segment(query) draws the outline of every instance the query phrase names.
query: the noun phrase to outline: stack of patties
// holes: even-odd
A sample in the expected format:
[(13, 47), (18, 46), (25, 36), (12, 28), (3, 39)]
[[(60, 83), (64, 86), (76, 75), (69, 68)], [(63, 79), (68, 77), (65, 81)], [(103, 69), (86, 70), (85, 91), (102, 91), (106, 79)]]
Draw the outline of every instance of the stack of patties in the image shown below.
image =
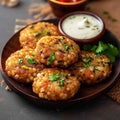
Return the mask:
[(80, 51), (80, 49), (78, 45), (72, 40), (66, 37), (60, 35), (56, 26), (50, 23), (42, 22), (40, 22), (35, 24), (27, 26), (26, 28), (21, 31), (20, 36), (20, 43), (23, 48), (11, 54), (7, 60), (6, 61), (6, 73), (11, 77), (15, 79), (16, 81), (26, 83), (32, 82), (32, 88), (34, 93), (38, 94), (39, 97), (42, 98), (50, 100), (64, 100), (73, 97), (78, 91), (80, 87), (80, 82), (77, 77), (77, 76), (70, 74), (72, 73), (68, 70), (68, 67), (77, 62)]
[(99, 83), (107, 78), (110, 74), (112, 70), (112, 66), (108, 57), (104, 55), (97, 54), (83, 50), (80, 50), (80, 48), (78, 44), (77, 44), (72, 40), (64, 36), (61, 36), (59, 32), (57, 27), (51, 23), (45, 22), (38, 22), (38, 23), (30, 25), (29, 25), (24, 29), (20, 32), (20, 43), (23, 48), (11, 54), (7, 60), (6, 61), (6, 73), (11, 77), (15, 79), (16, 81), (24, 83), (32, 83), (32, 88), (33, 92), (37, 94), (40, 98), (57, 101), (55, 100), (65, 100), (70, 98), (74, 96), (78, 91), (81, 85), (82, 84), (93, 85), (97, 83)]

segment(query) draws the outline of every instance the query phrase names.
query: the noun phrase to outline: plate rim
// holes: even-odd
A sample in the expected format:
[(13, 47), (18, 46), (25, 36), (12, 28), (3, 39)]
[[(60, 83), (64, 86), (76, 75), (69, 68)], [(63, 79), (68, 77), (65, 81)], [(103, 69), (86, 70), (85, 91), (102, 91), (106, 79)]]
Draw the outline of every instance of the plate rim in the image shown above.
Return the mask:
[[(70, 99), (63, 101), (57, 101), (53, 102), (55, 101), (51, 101), (43, 99), (41, 100), (43, 101), (39, 101), (39, 105), (41, 103), (48, 102), (47, 104), (53, 105), (51, 106), (58, 104), (56, 105), (61, 104), (59, 105), (63, 104), (67, 104), (66, 103), (70, 104), (76, 102), (74, 103), (79, 102), (83, 102), (83, 101), (88, 99), (88, 98), (92, 99), (92, 97), (94, 97), (98, 96), (104, 92), (105, 90), (107, 91), (110, 87), (111, 89), (111, 87), (115, 82), (116, 81), (119, 79), (120, 75), (120, 70), (116, 76), (116, 80), (115, 78), (114, 81), (110, 81), (109, 84), (105, 85), (107, 86), (101, 89), (97, 92), (96, 91), (93, 95), (93, 93), (84, 97), (75, 99)], [(39, 96), (38, 98), (36, 94), (36, 96), (30, 95), (27, 93), (25, 94), (22, 90), (15, 88), (17, 87), (12, 84), (11, 85), (11, 81), (7, 81), (6, 79), (6, 75), (9, 79), (12, 79), (8, 77), (3, 68), (2, 61), (2, 57), (4, 53), (5, 47), (6, 49), (7, 44), (9, 44), (9, 43), (15, 35), (19, 34), (21, 30), (22, 30), (28, 26), (29, 25), (31, 24), (29, 24), (27, 25), (11, 36), (6, 43), (3, 48), (2, 51), (0, 62), (1, 66), (1, 73), (5, 81), (10, 88), (13, 89), (13, 91), (14, 91), (21, 94), (22, 95), (27, 98), (27, 97), (31, 97), (35, 99), (36, 100), (40, 99)], [(48, 20), (39, 20), (32, 23), (33, 24), (37, 23), (38, 22), (45, 21), (43, 22), (57, 21), (58, 23), (59, 19), (50, 19)], [(112, 34), (116, 40), (117, 43), (118, 41), (119, 45), (118, 46), (120, 47), (120, 43), (117, 38)], [(111, 33), (108, 29), (107, 31), (109, 31)], [(119, 50), (120, 53), (120, 48)], [(119, 58), (120, 60), (120, 55)], [(119, 63), (120, 65), (120, 62)], [(12, 85), (12, 88), (11, 87)]]

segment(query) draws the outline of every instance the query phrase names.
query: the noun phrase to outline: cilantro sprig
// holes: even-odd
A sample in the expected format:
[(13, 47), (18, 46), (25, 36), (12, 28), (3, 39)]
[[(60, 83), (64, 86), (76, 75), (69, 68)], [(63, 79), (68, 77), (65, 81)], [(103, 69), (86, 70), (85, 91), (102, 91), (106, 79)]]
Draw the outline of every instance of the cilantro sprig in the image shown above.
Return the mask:
[(115, 59), (119, 53), (118, 48), (114, 46), (114, 45), (109, 43), (105, 43), (101, 41), (99, 41), (98, 45), (93, 45), (87, 44), (83, 46), (83, 49), (88, 51), (93, 52), (96, 54), (104, 54), (105, 55), (109, 58), (111, 63), (114, 63), (115, 61)]
[(53, 51), (47, 61), (47, 65), (50, 65), (52, 61), (53, 62), (55, 58), (55, 52)]
[(52, 82), (56, 82), (54, 81), (58, 82), (59, 86), (62, 87), (64, 86), (65, 78), (67, 79), (67, 75), (59, 72), (55, 73), (51, 75), (50, 75), (48, 79)]
[(49, 80), (53, 81), (51, 82), (57, 81), (57, 80), (61, 75), (61, 73), (55, 73), (49, 76)]
[(29, 64), (37, 64), (37, 61), (33, 58), (28, 58), (27, 61)]
[(92, 64), (89, 63), (93, 60), (92, 59), (91, 57), (87, 57), (85, 61), (83, 61), (83, 65), (84, 67), (88, 67)]
[(63, 36), (62, 38), (59, 38), (58, 40), (64, 47), (65, 45), (65, 49), (63, 50), (68, 51), (70, 48), (70, 46), (66, 43), (61, 40), (63, 40)]

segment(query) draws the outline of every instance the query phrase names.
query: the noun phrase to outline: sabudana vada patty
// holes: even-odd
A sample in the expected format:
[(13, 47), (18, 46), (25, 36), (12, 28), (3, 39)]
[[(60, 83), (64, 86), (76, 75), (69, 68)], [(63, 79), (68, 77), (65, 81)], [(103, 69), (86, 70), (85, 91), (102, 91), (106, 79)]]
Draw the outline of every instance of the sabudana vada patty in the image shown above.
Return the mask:
[(41, 37), (45, 36), (49, 36), (54, 35), (54, 36), (59, 35), (60, 35), (60, 34), (57, 27), (53, 24), (52, 23), (44, 22), (38, 22), (38, 23), (30, 25), (29, 25), (24, 29), (20, 32), (20, 36), (19, 39), (21, 47), (27, 47), (34, 48), (36, 47), (36, 43)]
[(8, 75), (9, 76), (15, 79), (15, 80), (19, 82), (28, 83), (33, 81), (34, 77), (36, 77), (37, 73), (44, 68), (44, 65), (40, 64), (39, 64), (35, 61), (34, 56), (33, 49), (29, 48), (25, 48), (21, 49), (11, 54), (6, 61), (5, 65), (5, 69)]
[(110, 74), (112, 69), (112, 64), (111, 66), (110, 61), (108, 57), (104, 55), (97, 55), (91, 52), (85, 51), (81, 51), (80, 56), (80, 60), (72, 66), (71, 66), (70, 70), (71, 69), (74, 74), (78, 76), (79, 79), (82, 83), (90, 85), (101, 82), (102, 81), (108, 77), (109, 77)]
[(32, 86), (33, 90), (34, 93), (38, 94), (39, 97), (42, 98), (50, 100), (55, 100), (53, 101), (60, 100), (65, 100), (74, 96), (78, 91), (80, 87), (80, 83), (75, 76), (72, 76), (68, 70), (63, 70), (55, 68), (47, 68), (43, 70), (39, 73), (38, 74), (34, 81)]
[(64, 36), (46, 36), (42, 38), (37, 42), (35, 50), (35, 57), (37, 61), (42, 63), (48, 66), (55, 67), (60, 67), (64, 68), (69, 66), (70, 65), (74, 63), (78, 60), (78, 55), (80, 51), (80, 49), (78, 45), (72, 40)]

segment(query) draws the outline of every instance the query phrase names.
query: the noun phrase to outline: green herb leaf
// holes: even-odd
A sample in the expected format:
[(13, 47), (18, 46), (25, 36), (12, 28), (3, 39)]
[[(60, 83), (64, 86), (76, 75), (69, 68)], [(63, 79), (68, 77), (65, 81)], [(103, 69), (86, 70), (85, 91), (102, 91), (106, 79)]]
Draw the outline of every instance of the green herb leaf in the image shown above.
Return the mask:
[(58, 40), (64, 47), (65, 45), (65, 49), (67, 52), (70, 48), (70, 46), (61, 40), (64, 38), (59, 38)]
[(21, 58), (19, 58), (18, 61), (19, 64), (23, 62), (23, 59)]
[(51, 35), (52, 34), (48, 31), (44, 31), (46, 32), (43, 34), (47, 35)]
[(55, 52), (53, 51), (48, 59), (47, 64), (48, 65), (52, 64), (50, 63), (54, 61), (55, 57)]
[(115, 56), (111, 54), (111, 51), (107, 50), (105, 51), (103, 51), (102, 54), (106, 55), (110, 60), (110, 61), (112, 64), (115, 60)]
[(96, 50), (96, 53), (102, 53), (100, 52), (107, 50), (105, 49), (109, 49), (108, 48), (107, 44), (105, 44), (101, 41), (99, 41), (98, 46)]
[(89, 44), (85, 44), (84, 46), (83, 44), (83, 49), (87, 51), (91, 51), (91, 50), (93, 46)]
[(64, 82), (65, 82), (64, 78), (66, 75), (59, 73), (55, 73), (49, 76), (49, 80), (53, 82), (57, 81), (60, 87), (64, 86)]
[(87, 57), (85, 61), (83, 61), (83, 65), (84, 67), (88, 67), (92, 64), (89, 63), (93, 60), (92, 59), (91, 57)]
[(115, 60), (115, 58), (119, 53), (117, 47), (113, 46), (113, 45), (108, 43), (108, 45), (107, 43), (108, 49), (107, 49), (101, 53), (105, 55), (110, 59), (110, 60), (112, 64)]
[(65, 48), (65, 49), (67, 52), (70, 48), (70, 46), (66, 45)]
[(116, 56), (120, 53), (119, 52), (117, 48), (118, 47), (116, 47), (113, 45), (109, 43), (108, 42), (109, 52), (110, 50), (112, 54)]
[(83, 45), (83, 49), (87, 51), (94, 52), (96, 51), (97, 47), (97, 45), (93, 45), (87, 44), (85, 45)]
[(28, 58), (27, 61), (29, 64), (37, 64), (37, 63), (34, 58)]
[(51, 80), (53, 82), (58, 80), (58, 79), (61, 75), (61, 73), (54, 73), (54, 74), (49, 76), (49, 80)]
[(94, 52), (96, 54), (103, 54), (107, 56), (110, 60), (111, 63), (115, 62), (115, 59), (116, 57), (119, 53), (118, 48), (113, 45), (109, 43), (105, 43), (101, 41), (99, 41), (98, 45), (90, 45), (88, 44), (83, 46), (83, 49), (87, 51)]
[(66, 80), (63, 79), (62, 79), (58, 80), (58, 82), (60, 87), (64, 86), (64, 81)]
[(41, 35), (42, 33), (43, 32), (38, 32), (33, 34), (35, 35), (33, 36), (37, 37)]
[(65, 50), (68, 51), (70, 48), (70, 46), (63, 42), (62, 44), (65, 46)]

